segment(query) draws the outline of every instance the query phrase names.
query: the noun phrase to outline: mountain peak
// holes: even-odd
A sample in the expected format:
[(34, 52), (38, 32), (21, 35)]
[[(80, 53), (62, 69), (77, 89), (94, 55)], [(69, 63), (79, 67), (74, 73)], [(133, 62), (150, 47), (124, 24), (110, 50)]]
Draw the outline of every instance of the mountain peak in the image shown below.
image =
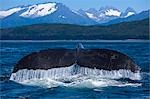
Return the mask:
[(129, 7), (128, 7), (125, 12), (135, 12), (136, 14), (136, 12), (133, 8)]
[(101, 14), (101, 16), (105, 16), (103, 15), (110, 16), (115, 16), (119, 17), (121, 14), (120, 10), (119, 10), (116, 8), (109, 6), (105, 6), (107, 7), (101, 7), (99, 11)]
[(136, 14), (136, 12), (133, 8), (129, 7), (125, 10), (124, 14), (123, 12), (121, 16), (126, 18), (127, 17), (131, 16), (132, 15)]
[[(25, 25), (33, 24), (46, 23), (57, 23), (74, 24), (79, 24), (86, 25), (97, 24), (97, 22), (96, 22), (90, 18), (80, 15), (81, 14), (77, 12), (72, 10), (65, 5), (61, 3), (49, 2), (47, 3), (37, 4), (26, 6), (16, 7), (15, 10), (13, 8), (5, 11), (0, 11), (0, 17), (3, 17), (0, 20), (3, 21), (3, 27), (11, 27)], [(7, 18), (6, 16), (7, 14)]]
[(98, 11), (94, 8), (89, 8), (90, 9), (86, 10), (88, 12), (92, 12), (97, 13)]
[(104, 6), (106, 7), (101, 7), (99, 10), (99, 11), (104, 10), (112, 9), (120, 11), (116, 8), (111, 6)]
[(20, 11), (24, 11), (18, 16), (28, 18), (34, 18), (44, 16), (52, 13), (56, 11), (57, 9), (56, 5), (58, 4), (54, 2), (48, 2), (46, 3), (37, 4), (31, 5), (25, 6), (25, 5), (12, 8), (8, 9), (9, 10), (0, 11), (0, 18), (4, 18), (16, 13)]
[(28, 7), (27, 10), (20, 15), (22, 17), (31, 17), (32, 18), (44, 16), (52, 13), (56, 11), (57, 10), (56, 3), (46, 3), (42, 4), (38, 4), (34, 5)]
[(114, 7), (110, 6), (102, 7), (98, 10), (94, 8), (90, 8), (87, 10), (83, 10), (81, 9), (77, 11), (75, 11), (71, 9), (65, 5), (61, 3), (51, 2), (47, 2), (45, 3), (37, 4), (25, 6), (20, 6), (9, 9), (4, 11), (0, 11), (0, 22), (2, 19), (4, 27), (18, 26), (31, 24), (46, 23), (64, 23), (86, 25), (100, 24), (105, 23), (112, 20), (119, 18), (125, 18), (130, 16), (136, 14), (136, 12), (133, 8), (129, 7), (128, 7), (124, 13), (123, 13), (118, 9)]

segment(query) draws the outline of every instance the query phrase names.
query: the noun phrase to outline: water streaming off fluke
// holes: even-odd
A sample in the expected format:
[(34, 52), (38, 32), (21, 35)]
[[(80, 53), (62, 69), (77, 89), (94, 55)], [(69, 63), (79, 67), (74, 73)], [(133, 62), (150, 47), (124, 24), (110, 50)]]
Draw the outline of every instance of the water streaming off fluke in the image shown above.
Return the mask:
[(141, 79), (140, 72), (137, 72), (135, 73), (129, 70), (122, 69), (118, 70), (114, 70), (110, 71), (106, 70), (101, 70), (94, 68), (94, 69), (72, 65), (73, 66), (59, 68), (55, 68), (46, 70), (36, 69), (38, 70), (32, 70), (24, 69), (20, 70), (15, 73), (12, 73), (11, 78), (10, 76), (10, 80), (13, 80), (17, 82), (22, 82), (26, 80), (39, 79), (56, 79), (67, 78), (72, 76), (79, 75), (90, 77), (104, 78), (113, 79), (128, 78), (134, 80), (139, 80)]

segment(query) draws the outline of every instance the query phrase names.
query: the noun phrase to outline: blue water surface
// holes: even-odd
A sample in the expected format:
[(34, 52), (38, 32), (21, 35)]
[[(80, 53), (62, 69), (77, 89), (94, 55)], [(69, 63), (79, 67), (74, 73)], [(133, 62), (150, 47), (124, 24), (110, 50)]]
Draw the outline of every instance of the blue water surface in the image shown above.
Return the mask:
[(0, 91), (0, 95), (1, 99), (20, 99), (20, 98), (24, 99), (28, 98), (29, 99), (122, 99), (120, 98), (129, 99), (150, 99), (150, 69), (149, 64), (150, 66), (150, 46), (149, 48), (150, 43), (148, 42), (95, 42), (82, 42), (85, 48), (104, 48), (116, 50), (121, 52), (124, 53), (129, 56), (140, 66), (142, 79), (136, 82), (141, 83), (141, 86), (126, 86), (122, 87), (116, 86), (111, 86), (99, 88), (98, 89), (94, 88), (72, 88), (60, 86), (61, 87), (51, 88), (43, 88), (36, 86), (29, 86), (16, 83), (8, 80), (10, 76), (14, 66), (21, 58), (27, 55), (32, 52), (38, 51), (44, 49), (60, 47), (67, 48), (76, 48), (76, 46), (78, 42), (62, 42), (56, 41), (58, 42), (1, 42), (0, 53), (1, 53), (0, 58), (1, 69), (0, 70), (0, 77), (5, 78), (7, 79), (5, 79), (0, 81), (1, 88)]

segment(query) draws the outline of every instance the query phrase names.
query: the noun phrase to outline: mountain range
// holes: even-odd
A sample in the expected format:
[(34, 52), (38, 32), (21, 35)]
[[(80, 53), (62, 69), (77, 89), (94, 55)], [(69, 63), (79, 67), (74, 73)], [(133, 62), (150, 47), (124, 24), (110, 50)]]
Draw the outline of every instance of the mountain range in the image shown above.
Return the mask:
[(83, 25), (109, 25), (118, 23), (122, 22), (126, 22), (140, 20), (144, 19), (149, 17), (149, 10), (138, 13), (132, 8), (128, 7), (125, 11), (126, 12), (122, 12), (118, 9), (113, 7), (102, 7), (98, 10), (91, 8), (87, 10), (83, 10), (81, 9), (77, 11), (75, 11), (63, 4), (61, 3), (49, 2), (47, 3), (37, 4), (26, 6), (20, 6), (12, 8), (9, 9), (4, 11), (0, 11), (0, 16), (1, 28), (15, 27), (18, 26), (35, 24), (50, 23), (72, 24)]
[(149, 39), (149, 17), (148, 19), (140, 20), (141, 21), (124, 22), (116, 24), (105, 26), (101, 26), (97, 25), (93, 26), (85, 26), (69, 24), (37, 24), (25, 26), (16, 27), (4, 29), (0, 29), (1, 38), (0, 39), (3, 40), (98, 40), (102, 39), (107, 40), (115, 40), (134, 39), (145, 39), (145, 40)]

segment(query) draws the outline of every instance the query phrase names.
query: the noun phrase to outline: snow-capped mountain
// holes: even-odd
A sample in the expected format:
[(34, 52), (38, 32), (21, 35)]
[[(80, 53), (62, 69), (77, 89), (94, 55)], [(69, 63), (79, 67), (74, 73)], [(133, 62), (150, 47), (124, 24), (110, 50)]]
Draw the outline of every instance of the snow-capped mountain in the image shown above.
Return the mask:
[(109, 16), (110, 17), (114, 16), (117, 17), (121, 15), (121, 13), (117, 8), (111, 7), (101, 7), (99, 11), (101, 17)]
[(128, 7), (125, 11), (125, 12), (121, 14), (121, 17), (126, 18), (132, 15), (135, 15), (136, 13), (136, 11), (132, 8)]
[[(126, 12), (122, 12), (118, 9), (113, 7), (102, 7), (98, 10), (94, 8), (90, 8), (87, 10), (83, 10), (81, 9), (77, 11), (75, 11), (69, 8), (63, 4), (61, 3), (49, 2), (47, 3), (37, 4), (26, 6), (21, 6), (12, 8), (4, 11), (0, 11), (0, 15), (1, 27), (3, 28), (20, 26), (25, 25), (37, 24), (46, 23), (55, 23), (70, 24), (89, 25), (104, 24), (110, 22), (108, 23), (112, 23), (113, 20), (118, 20), (116, 19), (122, 20), (127, 18), (131, 16), (137, 15), (136, 11), (132, 8), (128, 7), (125, 11)], [(119, 22), (123, 22), (121, 21), (116, 21)], [(143, 17), (142, 15), (141, 17)]]
[(44, 4), (40, 4), (34, 5), (27, 7), (27, 10), (20, 15), (21, 17), (32, 18), (40, 17), (54, 13), (56, 10), (57, 12), (57, 8), (56, 3), (48, 3)]
[(35, 18), (40, 17), (51, 14), (57, 10), (56, 3), (47, 3), (43, 4), (37, 4), (29, 6), (19, 7), (9, 9), (5, 11), (0, 11), (0, 18), (4, 18), (16, 13), (23, 10), (25, 11), (23, 12), (19, 15), (20, 17), (31, 18)]
[(18, 7), (17, 7), (10, 9), (9, 9), (5, 11), (0, 11), (0, 20), (2, 24), (0, 25), (3, 27), (8, 27), (26, 25), (34, 24), (47, 23), (57, 23), (74, 24), (89, 25), (94, 24), (98, 24), (95, 21), (89, 18), (85, 17), (81, 15), (77, 12), (72, 10), (66, 6), (61, 3), (56, 3), (48, 2), (50, 3), (38, 4), (28, 6)]
[(147, 11), (143, 11), (139, 13), (131, 15), (127, 17), (125, 17), (121, 18), (123, 17), (115, 19), (103, 24), (104, 25), (110, 25), (119, 23), (124, 22), (128, 22), (137, 21), (149, 18), (150, 10), (145, 10)]
[(116, 8), (112, 7), (102, 7), (98, 10), (94, 9), (95, 8), (90, 8), (90, 9), (83, 11), (85, 10), (80, 9), (78, 12), (83, 15), (94, 20), (95, 21), (99, 23), (105, 23), (111, 20), (122, 17), (123, 18), (129, 17), (130, 16), (136, 14), (135, 10), (132, 8), (126, 8), (128, 9), (124, 12), (122, 12)]
[(118, 17), (120, 17), (121, 13), (118, 9), (111, 7), (104, 7), (100, 8), (100, 10), (97, 10), (93, 8), (91, 8), (85, 11), (80, 9), (78, 12), (82, 14), (83, 15), (84, 15), (89, 18), (90, 18), (99, 23), (104, 23), (109, 21), (110, 20), (114, 19)]

